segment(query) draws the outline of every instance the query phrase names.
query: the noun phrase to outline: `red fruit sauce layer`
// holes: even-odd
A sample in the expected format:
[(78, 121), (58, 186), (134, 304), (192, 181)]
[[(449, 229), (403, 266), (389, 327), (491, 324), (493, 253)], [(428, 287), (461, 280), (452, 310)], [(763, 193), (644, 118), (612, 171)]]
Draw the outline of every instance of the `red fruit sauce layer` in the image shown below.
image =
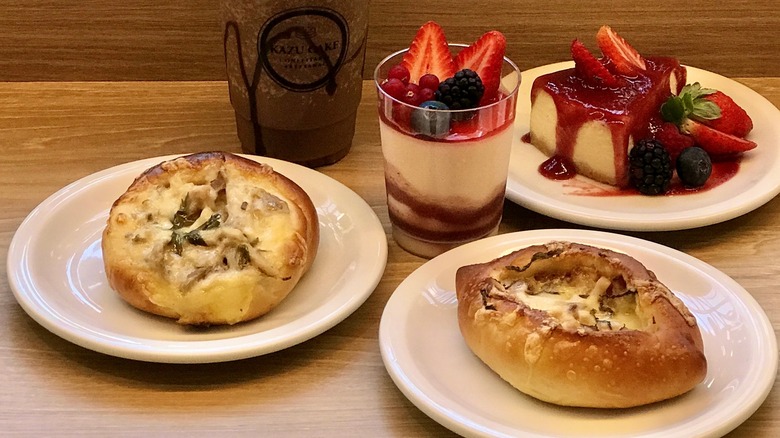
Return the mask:
[(564, 180), (572, 178), (576, 175), (576, 169), (574, 164), (570, 160), (558, 155), (554, 155), (541, 164), (538, 169), (541, 174), (548, 179), (557, 180)]
[[(726, 182), (736, 175), (740, 167), (740, 158), (731, 160), (713, 161), (712, 166), (712, 173), (704, 185), (694, 188), (684, 186), (675, 175), (672, 180), (668, 191), (664, 195), (673, 196), (697, 193), (709, 190)], [(576, 176), (574, 165), (558, 156), (553, 156), (542, 163), (539, 167), (539, 171), (542, 176), (552, 180), (566, 180)], [(639, 194), (638, 190), (632, 188), (612, 189), (595, 189), (591, 187), (573, 194), (583, 196), (619, 196)], [(522, 135), (522, 141), (530, 144), (530, 132)]]
[(572, 162), (576, 137), (581, 127), (588, 121), (600, 120), (608, 124), (612, 132), (615, 166), (617, 170), (619, 186), (627, 186), (627, 148), (629, 135), (635, 140), (650, 137), (650, 129), (651, 121), (658, 118), (661, 104), (671, 95), (670, 86), (670, 75), (675, 74), (677, 78), (677, 92), (686, 82), (686, 71), (675, 58), (658, 57), (646, 59), (647, 70), (634, 76), (618, 76), (625, 82), (624, 86), (613, 88), (592, 85), (578, 76), (573, 68), (555, 72), (538, 77), (533, 83), (531, 95), (532, 105), (541, 89), (546, 90), (552, 97), (558, 113), (556, 132), (557, 142), (553, 160), (557, 155), (559, 161)]
[(483, 205), (477, 208), (466, 208), (455, 200), (449, 205), (427, 203), (410, 193), (403, 190), (389, 178), (386, 178), (386, 188), (388, 196), (403, 204), (417, 216), (434, 219), (444, 224), (441, 228), (431, 229), (422, 226), (404, 215), (399, 215), (394, 208), (389, 208), (388, 213), (393, 224), (410, 235), (422, 240), (427, 240), (433, 242), (451, 242), (464, 241), (482, 237), (489, 233), (500, 222), (503, 212), (503, 206), (505, 194), (505, 187), (501, 187), (493, 197)]
[[(704, 185), (695, 188), (689, 187), (685, 187), (676, 176), (672, 179), (669, 189), (662, 196), (673, 196), (686, 195), (704, 192), (720, 185), (731, 179), (738, 171), (740, 167), (739, 159), (732, 161), (712, 162), (712, 173)], [(609, 190), (609, 189), (595, 190), (580, 195), (606, 197), (613, 196), (636, 195), (640, 194), (638, 190), (633, 188), (624, 188), (617, 190)]]
[[(505, 95), (502, 94), (498, 102), (486, 108), (481, 109), (476, 116), (468, 120), (451, 122), (449, 135), (442, 138), (435, 138), (414, 132), (411, 126), (411, 114), (416, 108), (412, 106), (396, 101), (390, 97), (384, 96), (379, 90), (379, 119), (388, 126), (401, 133), (424, 141), (453, 143), (471, 141), (490, 137), (513, 125), (516, 106), (511, 99), (505, 99)], [(384, 103), (391, 103), (390, 108), (386, 107)]]

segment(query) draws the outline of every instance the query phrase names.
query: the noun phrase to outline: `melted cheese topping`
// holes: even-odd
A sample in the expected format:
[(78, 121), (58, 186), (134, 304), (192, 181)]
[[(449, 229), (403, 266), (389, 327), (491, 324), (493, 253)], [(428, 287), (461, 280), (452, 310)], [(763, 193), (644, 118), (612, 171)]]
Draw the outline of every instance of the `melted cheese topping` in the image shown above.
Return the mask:
[[(268, 255), (275, 253), (277, 248), (298, 237), (292, 225), (290, 206), (281, 197), (264, 189), (231, 177), (229, 168), (204, 176), (204, 181), (186, 181), (174, 174), (168, 187), (161, 187), (146, 192), (142, 203), (127, 203), (119, 207), (120, 213), (130, 217), (135, 226), (125, 235), (130, 251), (142, 253), (146, 265), (160, 269), (162, 276), (176, 288), (185, 293), (196, 283), (213, 274), (250, 268), (259, 271), (262, 275), (281, 278), (282, 260), (274, 260)], [(186, 225), (175, 225), (175, 216), (184, 211), (188, 217)], [(218, 226), (203, 228), (214, 215), (219, 215)], [(195, 233), (202, 239), (198, 244), (183, 237)], [(175, 233), (181, 238), (178, 249), (173, 243)]]
[(507, 288), (507, 293), (531, 308), (544, 311), (559, 322), (564, 329), (575, 330), (585, 327), (603, 331), (627, 329), (641, 329), (644, 325), (637, 314), (635, 293), (627, 293), (617, 297), (610, 297), (607, 292), (611, 282), (608, 278), (601, 276), (594, 282), (568, 282), (560, 278), (550, 279), (544, 283), (531, 286), (525, 281), (516, 281)]

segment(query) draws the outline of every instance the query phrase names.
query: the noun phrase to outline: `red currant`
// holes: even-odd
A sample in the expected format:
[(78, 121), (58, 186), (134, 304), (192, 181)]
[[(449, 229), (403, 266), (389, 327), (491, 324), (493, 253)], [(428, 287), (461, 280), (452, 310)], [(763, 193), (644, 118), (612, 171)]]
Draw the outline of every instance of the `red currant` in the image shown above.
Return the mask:
[(424, 87), (420, 89), (419, 93), (419, 97), (420, 103), (428, 101), (435, 100), (435, 92), (433, 89)]
[(404, 102), (410, 105), (414, 105), (415, 106), (422, 102), (419, 100), (420, 88), (417, 84), (409, 83), (406, 87), (404, 96), (400, 99)]
[(399, 64), (392, 67), (388, 72), (388, 79), (394, 78), (399, 80), (405, 85), (409, 84), (410, 77), (410, 73), (408, 69), (403, 65)]
[(429, 89), (433, 90), (437, 90), (440, 82), (438, 77), (434, 74), (428, 73), (419, 78), (419, 83), (420, 87)]
[(391, 78), (384, 82), (381, 87), (388, 95), (398, 100), (402, 100), (406, 92), (406, 87), (400, 79), (395, 78)]

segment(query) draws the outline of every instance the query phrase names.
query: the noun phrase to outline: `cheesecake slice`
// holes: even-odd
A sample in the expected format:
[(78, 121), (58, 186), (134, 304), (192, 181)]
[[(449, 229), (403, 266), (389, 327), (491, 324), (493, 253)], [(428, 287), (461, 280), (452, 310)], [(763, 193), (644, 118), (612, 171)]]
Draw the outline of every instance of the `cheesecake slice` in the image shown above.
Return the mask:
[(534, 81), (531, 92), (530, 140), (533, 145), (548, 156), (567, 162), (574, 166), (576, 173), (604, 183), (625, 188), (629, 181), (627, 156), (635, 141), (651, 136), (653, 122), (659, 120), (659, 107), (673, 94), (677, 95), (686, 82), (686, 70), (675, 58), (667, 57), (644, 58), (646, 69), (633, 72), (629, 75), (616, 75), (621, 85), (611, 87), (594, 83), (583, 77), (573, 68), (542, 75)]

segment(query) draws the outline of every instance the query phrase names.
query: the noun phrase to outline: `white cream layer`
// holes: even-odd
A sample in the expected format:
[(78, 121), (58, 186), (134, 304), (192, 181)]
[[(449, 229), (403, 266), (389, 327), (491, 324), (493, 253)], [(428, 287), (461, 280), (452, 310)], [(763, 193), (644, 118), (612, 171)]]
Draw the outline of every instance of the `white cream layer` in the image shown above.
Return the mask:
[(496, 188), (505, 183), (508, 171), (508, 164), (514, 131), (511, 124), (502, 131), (477, 140), (456, 142), (428, 141), (403, 134), (388, 126), (380, 120), (380, 131), (382, 150), (386, 164), (386, 171), (394, 174), (387, 175), (406, 192), (413, 193), (431, 201), (444, 200), (456, 198), (470, 204), (481, 204), (496, 194)]

